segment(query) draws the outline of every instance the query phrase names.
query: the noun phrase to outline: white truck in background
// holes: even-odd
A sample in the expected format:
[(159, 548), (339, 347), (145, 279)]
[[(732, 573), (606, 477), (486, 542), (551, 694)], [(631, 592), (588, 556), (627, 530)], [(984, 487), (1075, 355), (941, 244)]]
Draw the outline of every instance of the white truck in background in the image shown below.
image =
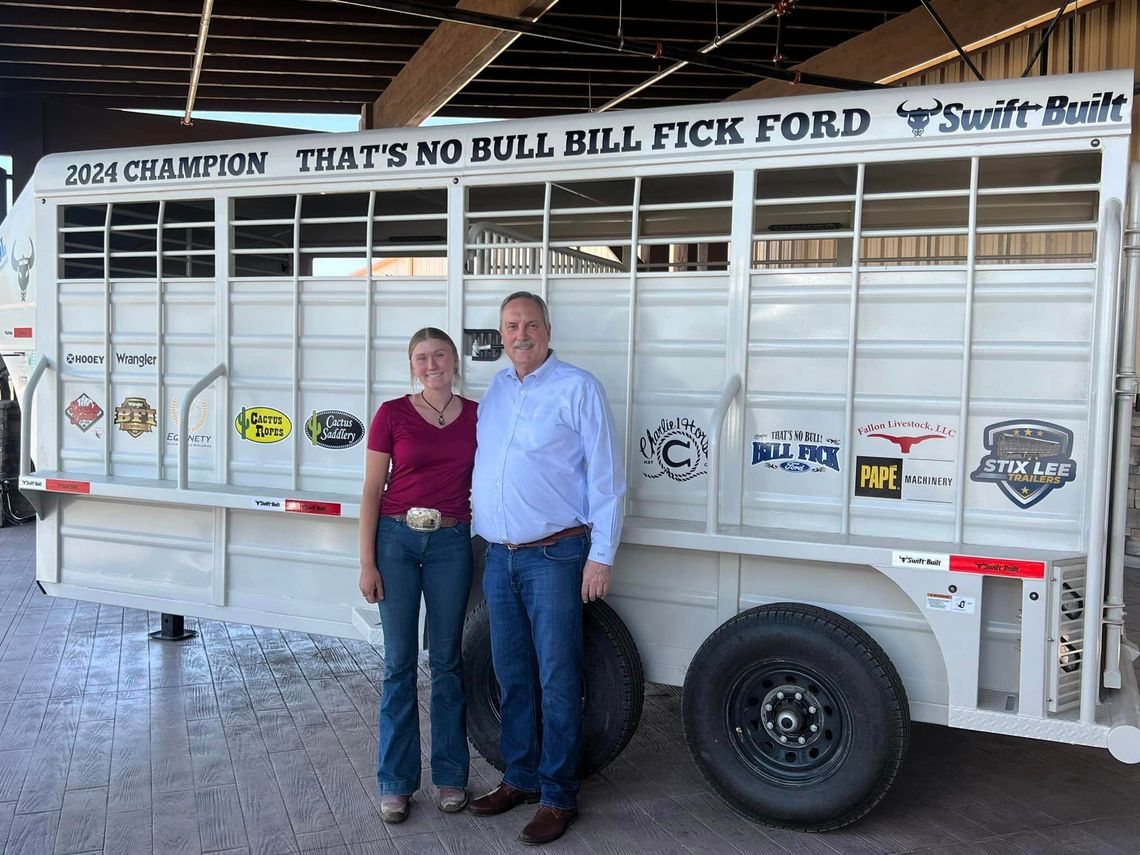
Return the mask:
[[(356, 521), (368, 420), (381, 401), (408, 392), (406, 339), (425, 324), (446, 328), (463, 348), (463, 393), (478, 398), (501, 365), (497, 310), (504, 295), (526, 288), (549, 299), (556, 352), (601, 378), (624, 439), (628, 514), (609, 598), (587, 612), (586, 770), (615, 758), (638, 724), (644, 678), (683, 687), (683, 725), (696, 765), (735, 810), (761, 821), (810, 831), (839, 827), (867, 813), (893, 782), (914, 721), (1106, 748), (1126, 763), (1140, 762), (1140, 696), (1123, 627), (1123, 546), (1134, 367), (1140, 181), (1128, 181), (1133, 72), (1124, 71), (474, 125), (93, 152), (45, 157), (4, 232), (9, 258), (28, 259), (36, 346), (23, 400), (38, 420), (19, 484), (37, 503), (37, 579), (48, 594), (186, 615), (377, 640), (376, 617), (357, 593)], [(484, 607), (474, 607), (466, 635), (470, 737), (497, 764), (497, 697)]]

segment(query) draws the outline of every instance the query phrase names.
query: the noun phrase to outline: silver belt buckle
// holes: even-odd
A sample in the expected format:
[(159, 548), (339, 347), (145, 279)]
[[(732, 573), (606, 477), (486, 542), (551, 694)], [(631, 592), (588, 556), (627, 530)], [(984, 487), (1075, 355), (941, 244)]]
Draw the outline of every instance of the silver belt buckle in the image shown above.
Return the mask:
[(413, 530), (428, 532), (441, 529), (442, 515), (438, 509), (414, 507), (406, 511), (405, 520), (407, 527)]

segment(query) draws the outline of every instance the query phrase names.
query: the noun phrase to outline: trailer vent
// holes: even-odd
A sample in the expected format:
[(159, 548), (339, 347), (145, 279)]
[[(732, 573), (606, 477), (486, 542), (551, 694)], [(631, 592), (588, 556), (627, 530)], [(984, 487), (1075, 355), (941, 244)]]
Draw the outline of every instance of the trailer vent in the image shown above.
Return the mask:
[(1085, 647), (1083, 631), (1083, 621), (1085, 610), (1085, 564), (1076, 562), (1070, 563), (1063, 562), (1056, 565), (1051, 579), (1053, 612), (1050, 623), (1049, 644), (1050, 679), (1048, 709), (1052, 714), (1079, 707), (1081, 674)]

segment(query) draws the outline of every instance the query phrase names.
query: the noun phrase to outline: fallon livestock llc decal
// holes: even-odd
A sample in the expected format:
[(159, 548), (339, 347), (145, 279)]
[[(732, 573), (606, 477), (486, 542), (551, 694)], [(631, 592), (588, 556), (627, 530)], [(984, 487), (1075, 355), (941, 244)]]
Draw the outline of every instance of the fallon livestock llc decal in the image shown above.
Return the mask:
[(686, 417), (662, 418), (657, 428), (646, 429), (638, 444), (645, 468), (644, 477), (654, 479), (664, 476), (673, 481), (685, 482), (707, 473), (709, 447), (707, 434), (693, 419)]
[(1128, 110), (1129, 98), (1128, 94), (1105, 91), (1095, 93), (1091, 99), (1073, 101), (1068, 96), (1057, 94), (1046, 97), (1040, 102), (1015, 98), (997, 100), (985, 106), (969, 106), (961, 102), (944, 103), (935, 98), (932, 105), (925, 106), (920, 102), (902, 101), (896, 111), (898, 116), (905, 120), (914, 138), (922, 137), (928, 129), (943, 135), (962, 132), (1088, 125), (1122, 121)]
[(127, 397), (120, 405), (115, 408), (115, 425), (132, 437), (137, 438), (145, 433), (150, 433), (157, 423), (155, 410), (144, 397)]
[(313, 446), (336, 450), (351, 448), (360, 442), (365, 433), (364, 425), (358, 417), (349, 413), (337, 410), (326, 410), (318, 412), (314, 410), (304, 426), (305, 434)]
[[(202, 432), (209, 420), (209, 404), (204, 398), (197, 398), (191, 404), (189, 414), (189, 424), (187, 432), (187, 440), (188, 448), (195, 449), (210, 449), (213, 445), (213, 434)], [(165, 439), (167, 446), (174, 447), (179, 443), (181, 426), (179, 412), (180, 399), (172, 397), (169, 407), (169, 415), (170, 423), (177, 430), (166, 432)]]
[(67, 416), (70, 423), (81, 431), (85, 433), (102, 418), (104, 412), (97, 402), (84, 393), (69, 403), (65, 410)]
[(823, 473), (840, 471), (840, 440), (827, 437), (823, 433), (802, 429), (784, 429), (756, 435), (752, 443), (752, 465), (762, 465), (768, 468), (793, 473)]
[(242, 407), (235, 419), (235, 428), (242, 438), (256, 443), (265, 444), (280, 442), (289, 436), (292, 430), (292, 423), (288, 416), (275, 408), (260, 406)]
[(1077, 474), (1076, 462), (1072, 459), (1073, 435), (1071, 430), (1053, 423), (1034, 420), (1010, 420), (986, 426), (984, 433), (984, 445), (987, 452), (969, 478), (978, 483), (994, 483), (1018, 508), (1030, 508), (1075, 479)]
[(865, 423), (856, 426), (855, 441), (854, 495), (860, 497), (923, 502), (952, 503), (955, 499), (957, 436), (957, 428), (943, 423), (935, 418), (876, 415), (865, 417)]

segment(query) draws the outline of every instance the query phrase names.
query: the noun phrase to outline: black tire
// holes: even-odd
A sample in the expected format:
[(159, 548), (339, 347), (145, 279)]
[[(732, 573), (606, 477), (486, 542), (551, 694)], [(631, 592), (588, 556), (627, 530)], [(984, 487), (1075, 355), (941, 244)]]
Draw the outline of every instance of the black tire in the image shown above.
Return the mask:
[[(584, 777), (603, 768), (618, 756), (630, 740), (640, 720), (644, 694), (644, 679), (641, 661), (632, 638), (618, 615), (604, 602), (596, 601), (584, 606), (583, 625), (584, 679), (582, 751), (579, 773)], [(500, 750), (501, 727), (499, 690), (492, 663), (488, 606), (484, 601), (468, 615), (464, 629), (463, 652), (467, 709), (468, 738), (476, 750), (498, 771), (506, 769)]]
[(728, 620), (706, 640), (690, 663), (684, 686), (681, 721), (689, 750), (702, 775), (736, 812), (764, 824), (805, 831), (824, 831), (848, 825), (863, 816), (883, 797), (896, 776), (908, 745), (910, 724), (906, 692), (894, 666), (878, 644), (855, 623), (822, 608), (783, 602), (756, 608)]

